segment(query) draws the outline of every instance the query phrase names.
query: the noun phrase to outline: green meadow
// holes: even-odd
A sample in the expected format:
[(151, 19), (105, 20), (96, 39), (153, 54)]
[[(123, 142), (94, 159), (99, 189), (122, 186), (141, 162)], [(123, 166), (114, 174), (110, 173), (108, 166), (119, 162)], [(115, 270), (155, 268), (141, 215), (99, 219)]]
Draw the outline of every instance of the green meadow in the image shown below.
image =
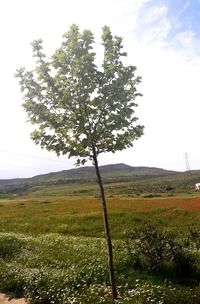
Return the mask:
[[(24, 297), (32, 303), (38, 304), (99, 303), (111, 303), (111, 299), (107, 266), (107, 252), (100, 201), (97, 186), (93, 184), (87, 185), (59, 185), (42, 187), (38, 186), (32, 189), (26, 195), (12, 196), (0, 199), (0, 290), (13, 296)], [(123, 196), (119, 191), (117, 184), (107, 185), (109, 216), (114, 249), (114, 260), (117, 280), (118, 298), (117, 303), (128, 303), (145, 304), (149, 303), (170, 304), (195, 304), (199, 303), (200, 293), (199, 283), (200, 273), (200, 237), (199, 232), (200, 198), (196, 192), (176, 194), (162, 193), (154, 195), (147, 193)], [(163, 248), (157, 248), (153, 245), (161, 243)], [(157, 258), (160, 250), (164, 253)], [(132, 185), (126, 184), (127, 189)], [(124, 188), (125, 184), (118, 187)]]

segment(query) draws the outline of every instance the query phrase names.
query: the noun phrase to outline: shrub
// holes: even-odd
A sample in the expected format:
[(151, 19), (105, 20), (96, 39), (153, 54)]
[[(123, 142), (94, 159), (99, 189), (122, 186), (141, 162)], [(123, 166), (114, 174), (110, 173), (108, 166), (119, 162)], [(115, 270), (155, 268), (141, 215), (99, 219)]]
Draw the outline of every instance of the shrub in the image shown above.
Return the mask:
[(197, 249), (198, 251), (200, 248), (200, 232), (194, 225), (190, 227), (189, 228), (188, 240), (188, 245), (189, 245), (193, 248)]
[(126, 240), (127, 248), (130, 258), (131, 258), (133, 267), (158, 273), (163, 271), (170, 267), (172, 272), (173, 276), (183, 277), (196, 276), (197, 272), (197, 264), (195, 259), (188, 249), (184, 247), (184, 243), (177, 240), (174, 234), (171, 234), (167, 231), (157, 227), (157, 226), (146, 225), (146, 226), (136, 229), (129, 234)]
[(4, 236), (6, 237), (0, 237), (0, 258), (6, 259), (10, 259), (14, 257), (20, 253), (22, 248), (22, 242), (20, 241), (16, 238), (10, 236), (8, 237)]
[(143, 198), (151, 198), (162, 197), (162, 195), (158, 194), (147, 194), (149, 195), (144, 195)]
[(167, 238), (166, 234), (161, 230), (156, 227), (148, 225), (143, 226), (145, 227), (135, 229), (135, 231), (131, 232), (128, 237), (127, 241), (127, 245), (128, 251), (130, 255), (133, 260), (133, 266), (136, 267), (138, 266), (153, 271), (158, 272), (165, 257), (168, 245)]
[(169, 242), (169, 253), (168, 255), (170, 260), (172, 261), (174, 269), (174, 272), (177, 276), (182, 277), (187, 277), (191, 276), (195, 274), (197, 270), (197, 266), (196, 261), (190, 252), (190, 251), (185, 248), (184, 247), (184, 246), (173, 239), (170, 239)]

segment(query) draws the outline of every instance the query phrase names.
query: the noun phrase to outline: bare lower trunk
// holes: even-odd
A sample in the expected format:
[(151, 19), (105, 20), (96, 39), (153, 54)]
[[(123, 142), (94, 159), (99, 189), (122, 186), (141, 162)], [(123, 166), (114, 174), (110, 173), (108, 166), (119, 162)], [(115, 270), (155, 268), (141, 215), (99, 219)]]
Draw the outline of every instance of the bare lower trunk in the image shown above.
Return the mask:
[(115, 303), (115, 301), (117, 298), (117, 293), (115, 279), (114, 269), (113, 260), (113, 256), (112, 243), (110, 234), (110, 230), (109, 226), (107, 208), (105, 194), (102, 180), (99, 168), (98, 163), (97, 157), (95, 149), (93, 149), (93, 157), (96, 173), (98, 182), (100, 189), (102, 204), (103, 213), (104, 225), (106, 236), (108, 252), (108, 260), (109, 272), (109, 276), (112, 293), (112, 302)]

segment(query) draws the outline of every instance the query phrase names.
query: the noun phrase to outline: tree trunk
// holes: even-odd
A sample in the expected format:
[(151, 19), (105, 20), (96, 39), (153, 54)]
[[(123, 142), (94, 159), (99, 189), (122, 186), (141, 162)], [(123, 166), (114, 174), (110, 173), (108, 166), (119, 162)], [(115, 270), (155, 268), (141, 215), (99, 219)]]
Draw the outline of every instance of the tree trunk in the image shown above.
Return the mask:
[(109, 272), (109, 276), (112, 294), (112, 302), (115, 303), (115, 301), (117, 298), (117, 293), (115, 279), (114, 269), (113, 260), (113, 256), (112, 243), (110, 233), (110, 229), (109, 225), (108, 218), (107, 208), (105, 195), (104, 188), (100, 172), (99, 168), (98, 163), (97, 157), (95, 149), (93, 149), (93, 157), (96, 173), (97, 178), (100, 190), (101, 196), (103, 213), (104, 225), (106, 236), (108, 252), (108, 260)]

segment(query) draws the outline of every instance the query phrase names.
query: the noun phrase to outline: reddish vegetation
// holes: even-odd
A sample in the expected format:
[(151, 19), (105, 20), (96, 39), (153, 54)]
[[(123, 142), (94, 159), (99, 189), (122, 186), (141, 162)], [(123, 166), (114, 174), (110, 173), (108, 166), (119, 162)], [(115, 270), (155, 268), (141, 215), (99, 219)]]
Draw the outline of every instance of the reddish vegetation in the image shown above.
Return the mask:
[(155, 210), (161, 208), (172, 208), (181, 209), (189, 211), (200, 211), (200, 197), (196, 198), (190, 198), (186, 199), (182, 198), (176, 198), (169, 198), (137, 199), (127, 200), (119, 199), (110, 201), (109, 205), (111, 209), (115, 209), (118, 208), (124, 210), (131, 210), (129, 209), (139, 212), (147, 212), (151, 210)]
[[(163, 197), (159, 198), (125, 199), (118, 198), (108, 199), (109, 211), (130, 213), (137, 212), (147, 212), (159, 209), (172, 209), (190, 211), (195, 211), (198, 213), (200, 210), (200, 197), (192, 198), (170, 197)], [(71, 200), (62, 198), (56, 198), (55, 200), (51, 199), (52, 204), (46, 205), (48, 209), (47, 215), (62, 215), (68, 213), (73, 214), (82, 214), (94, 212), (101, 212), (101, 204), (99, 199), (92, 198), (90, 199), (83, 199), (85, 198)], [(33, 212), (37, 212), (37, 215), (42, 215), (45, 205), (41, 205), (40, 200), (36, 201), (31, 199), (28, 200), (7, 201), (5, 205), (7, 209), (3, 210), (1, 208), (1, 216), (3, 216), (5, 211), (6, 217), (14, 217), (27, 214), (31, 210)], [(26, 208), (18, 208), (20, 204), (26, 206)]]
[[(58, 232), (76, 235), (82, 235), (94, 237), (101, 237), (103, 228), (101, 217), (102, 217), (101, 201), (96, 198), (90, 198), (70, 199), (62, 197), (44, 197), (46, 198), (6, 200), (1, 202), (0, 215), (0, 231), (10, 231), (24, 233), (31, 233), (36, 234)], [(199, 220), (200, 216), (200, 197), (191, 198), (177, 197), (137, 198), (119, 198), (116, 197), (108, 199), (108, 205), (109, 217), (113, 235), (120, 238), (125, 230), (132, 229), (138, 225), (149, 223), (155, 223), (162, 224), (180, 229), (185, 229), (194, 224), (200, 228)]]

